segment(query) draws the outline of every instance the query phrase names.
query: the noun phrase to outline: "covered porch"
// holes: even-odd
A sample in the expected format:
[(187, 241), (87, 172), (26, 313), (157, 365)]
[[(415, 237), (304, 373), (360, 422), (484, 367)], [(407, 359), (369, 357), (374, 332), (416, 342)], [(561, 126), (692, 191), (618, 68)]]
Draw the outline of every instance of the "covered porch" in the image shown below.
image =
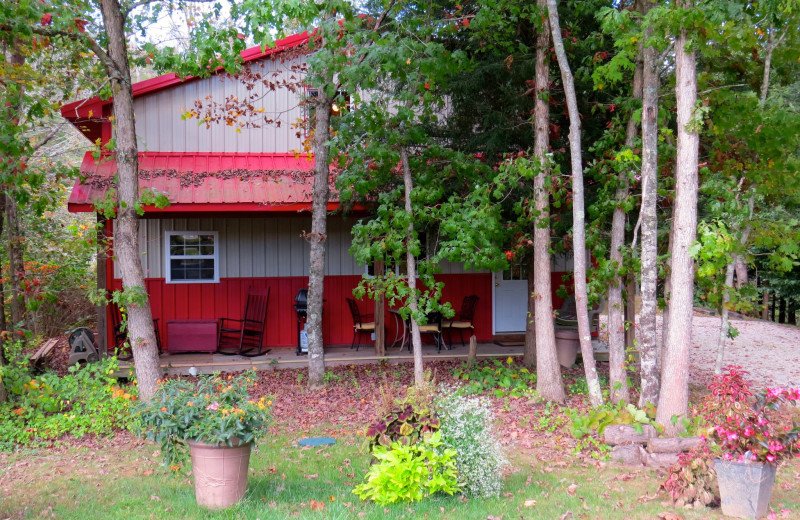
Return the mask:
[[(165, 353), (160, 356), (161, 367), (168, 373), (174, 375), (186, 375), (193, 366), (200, 373), (210, 373), (228, 371), (240, 371), (253, 367), (259, 370), (287, 368), (302, 368), (308, 365), (307, 355), (297, 355), (295, 349), (281, 348), (273, 348), (264, 355), (255, 357), (232, 356), (215, 353)], [(325, 347), (325, 362), (327, 366), (376, 363), (385, 360), (389, 363), (413, 362), (413, 353), (405, 349), (387, 348), (384, 356), (377, 355), (371, 345), (357, 351), (347, 346), (337, 346)], [(518, 337), (499, 340), (503, 345), (493, 342), (477, 343), (477, 359), (514, 357), (523, 355), (523, 345)], [(451, 349), (438, 352), (434, 345), (423, 344), (423, 357), (425, 361), (440, 360), (467, 360), (469, 347), (456, 343)], [(127, 373), (131, 366), (131, 362), (120, 362), (120, 372)]]

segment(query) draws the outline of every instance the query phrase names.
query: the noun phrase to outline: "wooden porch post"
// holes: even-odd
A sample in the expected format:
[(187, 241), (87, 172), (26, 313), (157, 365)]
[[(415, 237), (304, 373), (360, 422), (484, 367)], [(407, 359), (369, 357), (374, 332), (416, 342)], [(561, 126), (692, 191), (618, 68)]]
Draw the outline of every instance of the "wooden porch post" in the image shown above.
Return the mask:
[[(108, 254), (106, 250), (107, 245), (106, 224), (106, 218), (98, 212), (97, 217), (97, 241), (96, 280), (98, 292), (102, 291), (103, 296), (107, 296), (107, 260)], [(96, 309), (97, 317), (96, 321), (97, 333), (97, 343), (101, 359), (107, 357), (107, 341), (108, 337), (107, 330), (107, 305), (103, 304), (98, 304)]]
[[(375, 333), (375, 353), (379, 356), (385, 356), (385, 345), (386, 341), (385, 334), (385, 329), (384, 296), (382, 290), (376, 297), (374, 301), (375, 306), (374, 311)], [(375, 276), (383, 276), (385, 267), (383, 260), (375, 262)]]

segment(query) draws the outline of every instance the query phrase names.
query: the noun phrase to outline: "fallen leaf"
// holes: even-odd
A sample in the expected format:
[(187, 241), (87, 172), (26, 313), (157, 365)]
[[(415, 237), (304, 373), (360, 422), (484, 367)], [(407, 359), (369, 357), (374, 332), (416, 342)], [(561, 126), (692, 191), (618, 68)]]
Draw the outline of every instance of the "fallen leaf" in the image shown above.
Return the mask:
[(310, 507), (312, 511), (318, 511), (323, 510), (325, 506), (324, 502), (314, 500), (310, 500)]
[(318, 478), (318, 473), (313, 473), (315, 474), (305, 475), (304, 474), (304, 478), (309, 479), (314, 479)]
[(574, 496), (576, 495), (577, 485), (573, 483), (567, 488), (567, 492), (570, 496)]
[(143, 476), (150, 476), (154, 473), (152, 469), (148, 469), (144, 471), (143, 472)]
[(151, 501), (161, 501), (160, 497), (159, 497), (155, 495), (151, 495), (150, 498)]
[(529, 508), (537, 505), (537, 501), (532, 499), (528, 499), (523, 502), (523, 507)]
[(682, 515), (672, 512), (665, 511), (658, 514), (657, 516), (663, 520), (685, 520), (685, 519)]
[(558, 518), (561, 520), (565, 520), (573, 518), (573, 514), (570, 509), (563, 514)]

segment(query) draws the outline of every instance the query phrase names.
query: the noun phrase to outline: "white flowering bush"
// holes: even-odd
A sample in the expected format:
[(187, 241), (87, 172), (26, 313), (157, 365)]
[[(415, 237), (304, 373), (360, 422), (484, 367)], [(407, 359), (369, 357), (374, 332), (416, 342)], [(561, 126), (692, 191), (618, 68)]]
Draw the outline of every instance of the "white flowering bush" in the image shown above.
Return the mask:
[(458, 484), (464, 494), (476, 497), (488, 497), (498, 495), (503, 487), (502, 471), (509, 465), (507, 459), (493, 429), (494, 415), (487, 399), (483, 397), (461, 395), (458, 387), (442, 385), (435, 400), (436, 412), (441, 422), (440, 427), (443, 447), (456, 450), (455, 464), (458, 474)]

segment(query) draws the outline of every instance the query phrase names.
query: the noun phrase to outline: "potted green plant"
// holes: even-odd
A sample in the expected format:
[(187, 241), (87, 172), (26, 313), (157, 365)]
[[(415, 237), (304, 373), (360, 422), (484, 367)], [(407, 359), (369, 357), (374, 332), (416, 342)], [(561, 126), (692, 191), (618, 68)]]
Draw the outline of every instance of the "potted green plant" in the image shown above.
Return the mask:
[(160, 443), (165, 462), (177, 470), (190, 451), (197, 504), (211, 508), (225, 508), (239, 501), (246, 490), (249, 459), (253, 443), (265, 434), (271, 420), (272, 401), (266, 397), (255, 400), (248, 398), (248, 388), (255, 380), (255, 370), (235, 376), (205, 375), (190, 379), (176, 378), (162, 381), (153, 397), (147, 402), (139, 404), (138, 412), (143, 436)]
[(717, 376), (709, 387), (712, 393), (703, 411), (709, 426), (709, 437), (718, 447), (722, 456), (714, 461), (719, 485), (722, 512), (727, 516), (742, 518), (760, 518), (766, 514), (778, 463), (800, 453), (800, 428), (782, 406), (800, 403), (800, 389), (775, 388), (753, 393), (744, 378), (745, 371), (736, 366), (728, 366), (723, 374)]

